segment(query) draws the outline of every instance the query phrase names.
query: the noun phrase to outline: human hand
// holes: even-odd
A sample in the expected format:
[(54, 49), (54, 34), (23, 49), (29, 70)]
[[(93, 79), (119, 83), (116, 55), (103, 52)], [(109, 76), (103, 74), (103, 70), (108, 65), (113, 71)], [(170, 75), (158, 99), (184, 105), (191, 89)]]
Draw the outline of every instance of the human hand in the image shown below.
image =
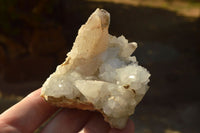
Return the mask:
[[(30, 94), (21, 101), (15, 105), (10, 108), (0, 115), (0, 133), (31, 133), (35, 131), (43, 123), (59, 109), (59, 108), (51, 106), (51, 105), (47, 103), (44, 99), (40, 97), (40, 93), (41, 89), (38, 89)], [(133, 121), (129, 120), (126, 126), (123, 130), (114, 129), (109, 126), (109, 124), (104, 121), (102, 115), (96, 112), (86, 111), (65, 108), (56, 114), (56, 115), (51, 121), (47, 123), (47, 125), (43, 128), (41, 132), (44, 133), (77, 133), (75, 132), (84, 133), (134, 133), (134, 126)]]

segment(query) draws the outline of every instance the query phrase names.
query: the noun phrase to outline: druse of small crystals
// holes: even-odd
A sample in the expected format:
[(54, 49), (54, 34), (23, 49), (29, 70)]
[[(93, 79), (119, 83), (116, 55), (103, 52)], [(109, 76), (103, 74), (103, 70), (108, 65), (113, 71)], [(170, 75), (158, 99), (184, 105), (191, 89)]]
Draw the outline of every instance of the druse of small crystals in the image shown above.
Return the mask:
[(96, 110), (101, 110), (112, 127), (123, 128), (128, 120), (129, 116), (133, 114), (136, 106), (142, 99), (148, 89), (148, 85), (150, 74), (143, 66), (139, 66), (135, 56), (131, 56), (138, 45), (134, 42), (129, 43), (127, 39), (123, 36), (117, 37), (113, 36), (108, 33), (108, 29), (110, 21), (110, 14), (106, 11), (102, 9), (97, 9), (89, 18), (86, 24), (82, 25), (75, 40), (73, 48), (67, 55), (66, 61), (62, 64), (58, 66), (56, 72), (51, 75), (50, 76), (43, 85), (41, 94), (48, 100), (48, 95), (57, 98), (64, 97), (68, 99), (76, 99), (77, 97), (83, 102), (92, 103)]

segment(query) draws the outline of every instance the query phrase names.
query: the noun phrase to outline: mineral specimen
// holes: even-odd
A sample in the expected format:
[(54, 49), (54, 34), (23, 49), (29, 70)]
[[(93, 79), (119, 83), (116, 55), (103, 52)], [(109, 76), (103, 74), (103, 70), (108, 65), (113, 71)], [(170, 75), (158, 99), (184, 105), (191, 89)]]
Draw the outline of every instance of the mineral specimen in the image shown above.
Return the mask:
[(108, 33), (108, 29), (110, 21), (110, 14), (106, 11), (102, 9), (97, 9), (89, 18), (86, 24), (82, 25), (75, 40), (73, 48), (67, 55), (68, 56), (63, 64), (59, 65), (54, 73), (50, 75), (50, 76), (42, 86), (41, 96), (47, 101), (54, 105), (61, 107), (76, 108), (84, 110), (96, 110), (102, 113), (106, 121), (113, 127), (121, 129), (125, 127), (128, 117), (133, 114), (136, 106), (142, 99), (148, 89), (148, 85), (150, 74), (146, 69), (139, 65), (134, 56), (130, 57), (138, 45), (135, 42), (129, 43), (127, 39), (123, 36), (117, 37), (113, 36)]

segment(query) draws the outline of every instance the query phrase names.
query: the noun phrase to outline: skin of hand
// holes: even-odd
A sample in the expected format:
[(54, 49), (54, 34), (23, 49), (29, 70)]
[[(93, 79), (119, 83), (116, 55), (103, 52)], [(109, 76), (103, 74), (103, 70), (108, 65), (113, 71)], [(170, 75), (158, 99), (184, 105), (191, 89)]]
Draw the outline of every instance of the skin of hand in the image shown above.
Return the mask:
[[(45, 101), (40, 95), (41, 89), (39, 89), (31, 93), (18, 103), (13, 106), (4, 112), (0, 115), (0, 133), (32, 133), (43, 123), (56, 112), (59, 108), (52, 106)], [(108, 123), (105, 122), (101, 114), (96, 112), (86, 111), (64, 108), (65, 109), (61, 109), (61, 111), (57, 113), (55, 117), (45, 125), (41, 132), (44, 133), (56, 133), (54, 132), (63, 133), (77, 133), (75, 132), (84, 133), (134, 133), (134, 126), (133, 122), (129, 119), (125, 128), (122, 130), (111, 128)]]

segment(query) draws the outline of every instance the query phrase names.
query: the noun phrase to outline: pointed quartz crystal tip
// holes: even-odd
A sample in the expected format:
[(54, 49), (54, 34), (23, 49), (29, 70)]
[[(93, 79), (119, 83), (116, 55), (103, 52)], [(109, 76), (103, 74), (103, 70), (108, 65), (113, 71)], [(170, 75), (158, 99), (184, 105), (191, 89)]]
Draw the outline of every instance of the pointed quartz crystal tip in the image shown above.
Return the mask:
[(92, 17), (99, 17), (99, 18), (101, 21), (101, 27), (102, 29), (107, 28), (109, 27), (110, 21), (110, 15), (106, 10), (97, 8), (95, 11), (90, 17), (86, 23), (87, 24), (92, 22), (90, 21), (96, 22), (93, 20), (96, 20)]
[(124, 36), (116, 37), (109, 34), (108, 31), (110, 20), (110, 15), (105, 9), (96, 9), (94, 13), (89, 18), (85, 24), (80, 27), (72, 49), (67, 55), (65, 62), (58, 66), (56, 70), (45, 82), (42, 87), (41, 96), (45, 98), (46, 101), (54, 105), (61, 107), (76, 108), (84, 110), (96, 110), (102, 113), (106, 121), (113, 127), (121, 129), (125, 127), (129, 116), (133, 114), (136, 106), (141, 100), (147, 91), (150, 74), (146, 69), (141, 66), (139, 66), (135, 56), (131, 56), (131, 55), (137, 47), (137, 43), (133, 42), (130, 43)]
[[(108, 29), (110, 21), (110, 14), (106, 11), (102, 9), (96, 9), (96, 10), (89, 18), (85, 25), (82, 25), (80, 29), (79, 30), (78, 35), (75, 40), (74, 45), (71, 51), (68, 55), (69, 56), (76, 58), (80, 56), (82, 58), (90, 58), (91, 56), (95, 56), (101, 53), (107, 49), (108, 43), (107, 45), (108, 39)], [(103, 39), (105, 40), (102, 40)]]

